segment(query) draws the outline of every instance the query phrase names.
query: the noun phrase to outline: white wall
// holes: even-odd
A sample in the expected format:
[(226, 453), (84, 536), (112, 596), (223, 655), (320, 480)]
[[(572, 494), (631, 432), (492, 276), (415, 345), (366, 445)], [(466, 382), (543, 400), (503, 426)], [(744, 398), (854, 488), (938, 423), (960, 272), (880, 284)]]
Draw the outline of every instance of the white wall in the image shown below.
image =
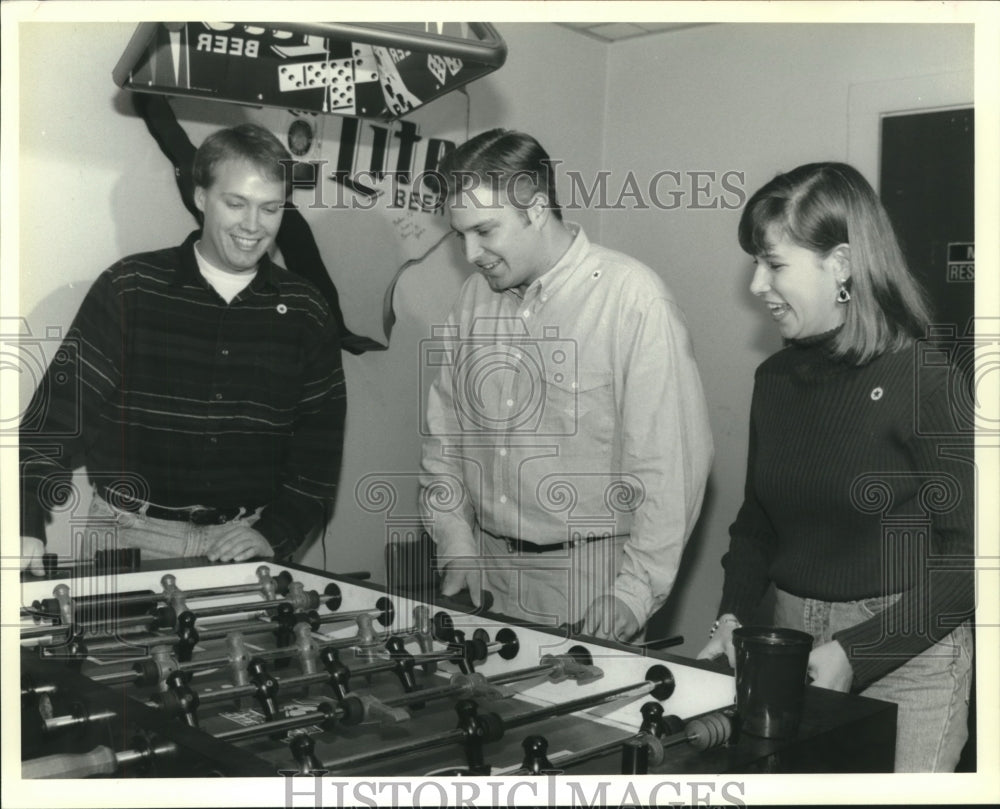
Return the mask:
[[(714, 25), (607, 46), (550, 24), (500, 24), (510, 52), (505, 67), (469, 87), (471, 133), (500, 125), (532, 131), (569, 170), (611, 172), (611, 185), (629, 171), (645, 178), (660, 170), (744, 171), (747, 194), (779, 171), (809, 160), (847, 158), (849, 93), (858, 84), (971, 69), (972, 33), (970, 26), (912, 25)], [(111, 71), (132, 32), (132, 24), (21, 24), (21, 75), (31, 88), (21, 96), (20, 308), (35, 334), (68, 324), (91, 280), (120, 255), (177, 242), (194, 226), (176, 191), (172, 170), (111, 78)], [(685, 651), (695, 651), (713, 615), (721, 585), (720, 559), (740, 499), (745, 465), (747, 418), (754, 367), (780, 343), (747, 292), (748, 264), (734, 241), (738, 210), (573, 211), (595, 239), (635, 255), (662, 273), (686, 312), (709, 401), (718, 454), (702, 519), (685, 559), (681, 579), (661, 629), (686, 635)], [(419, 374), (419, 343), (444, 316), (463, 273), (459, 262), (444, 254), (402, 276), (395, 299), (398, 319), (389, 352), (345, 357), (349, 413), (342, 488), (326, 539), (326, 567), (341, 571), (368, 569), (381, 578), (385, 515), (366, 512), (355, 500), (354, 487), (370, 471), (406, 478), (418, 469), (418, 412), (424, 386)], [(202, 128), (227, 115), (207, 105), (187, 104), (185, 124)], [(415, 483), (402, 483), (399, 513), (412, 513)], [(304, 555), (306, 564), (324, 565), (323, 550), (317, 545)], [(351, 233), (345, 233), (345, 254), (352, 262)]]
[(20, 106), (20, 304), (22, 314), (38, 325), (67, 325), (92, 280), (104, 268), (123, 255), (184, 238), (192, 221), (179, 203), (173, 173), (125, 97), (111, 81), (111, 70), (133, 31), (132, 25), (100, 24), (21, 23), (20, 30), (21, 101)]

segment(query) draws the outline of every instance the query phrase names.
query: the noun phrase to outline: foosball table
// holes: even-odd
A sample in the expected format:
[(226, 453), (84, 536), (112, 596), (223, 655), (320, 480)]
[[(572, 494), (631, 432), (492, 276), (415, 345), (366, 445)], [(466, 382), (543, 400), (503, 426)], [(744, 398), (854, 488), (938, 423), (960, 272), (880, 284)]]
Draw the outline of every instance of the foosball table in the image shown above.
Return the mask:
[(189, 559), (146, 564), (139, 570), (22, 581), (21, 640), (21, 778), (270, 776), (327, 773), (350, 777), (593, 774), (892, 771), (896, 706), (809, 686), (797, 737), (775, 741), (742, 734), (734, 705), (734, 677), (723, 665), (527, 625), (424, 592), (420, 596), (291, 564), (255, 563), (193, 565)]

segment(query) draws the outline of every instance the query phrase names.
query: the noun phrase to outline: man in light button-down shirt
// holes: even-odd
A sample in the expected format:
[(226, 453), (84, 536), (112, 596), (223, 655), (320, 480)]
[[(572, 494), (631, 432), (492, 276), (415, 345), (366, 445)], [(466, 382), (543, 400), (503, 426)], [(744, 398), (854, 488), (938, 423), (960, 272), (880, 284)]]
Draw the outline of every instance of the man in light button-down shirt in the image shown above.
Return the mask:
[(464, 284), (447, 322), (423, 345), (424, 370), (438, 370), (427, 400), (420, 503), (443, 570), (442, 595), (453, 595), (466, 587), (477, 606), (484, 588), (494, 595), (493, 611), (547, 626), (571, 625), (591, 635), (627, 640), (635, 638), (671, 591), (683, 549), (699, 513), (713, 452), (704, 394), (681, 311), (659, 277), (639, 261), (590, 243), (581, 228), (561, 220), (550, 159), (534, 137), (495, 129), (460, 146), (443, 164), (452, 227), (464, 244), (466, 258), (477, 270)]

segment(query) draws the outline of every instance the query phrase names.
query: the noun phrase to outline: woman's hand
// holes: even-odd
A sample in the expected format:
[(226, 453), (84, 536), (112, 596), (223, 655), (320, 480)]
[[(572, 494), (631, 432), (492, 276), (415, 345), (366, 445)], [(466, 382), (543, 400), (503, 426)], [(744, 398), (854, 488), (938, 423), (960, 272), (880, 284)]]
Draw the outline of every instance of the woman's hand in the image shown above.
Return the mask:
[(730, 614), (726, 614), (720, 617), (709, 641), (697, 655), (696, 659), (713, 659), (725, 655), (731, 668), (735, 668), (735, 652), (732, 640), (732, 632), (741, 625), (736, 617)]
[(853, 679), (853, 669), (843, 648), (836, 640), (814, 647), (810, 654), (808, 665), (808, 673), (812, 680), (812, 685), (847, 693), (850, 689)]

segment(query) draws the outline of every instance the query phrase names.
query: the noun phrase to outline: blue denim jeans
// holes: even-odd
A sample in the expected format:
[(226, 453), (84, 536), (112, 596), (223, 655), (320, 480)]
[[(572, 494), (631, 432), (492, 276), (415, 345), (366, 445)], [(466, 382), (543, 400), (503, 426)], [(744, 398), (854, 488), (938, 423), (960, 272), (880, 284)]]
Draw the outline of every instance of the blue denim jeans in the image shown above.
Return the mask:
[[(968, 735), (968, 716), (973, 648), (971, 628), (964, 623), (932, 646), (860, 692), (864, 696), (896, 703), (898, 707), (895, 772), (954, 772)], [(827, 602), (795, 596), (778, 589), (775, 609), (775, 624), (813, 634), (815, 645), (830, 642), (833, 634), (877, 615), (899, 599), (899, 594), (847, 602)]]
[(203, 556), (216, 535), (231, 528), (234, 523), (242, 522), (252, 526), (259, 517), (260, 510), (239, 517), (227, 523), (215, 525), (196, 525), (189, 522), (151, 518), (142, 513), (131, 512), (114, 507), (95, 492), (89, 509), (87, 531), (82, 543), (83, 559), (92, 559), (96, 550), (132, 547), (141, 549), (142, 559), (157, 559)]

